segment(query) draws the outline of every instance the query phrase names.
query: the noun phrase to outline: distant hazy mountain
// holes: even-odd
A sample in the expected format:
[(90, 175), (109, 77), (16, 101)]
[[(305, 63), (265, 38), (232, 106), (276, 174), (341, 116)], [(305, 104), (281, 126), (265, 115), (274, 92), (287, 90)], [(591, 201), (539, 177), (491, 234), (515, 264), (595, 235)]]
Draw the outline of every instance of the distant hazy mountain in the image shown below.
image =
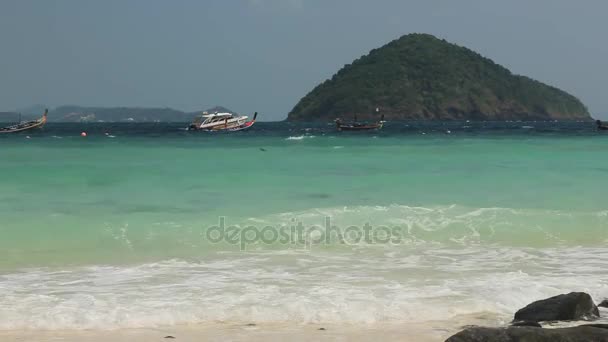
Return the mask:
[(17, 123), (21, 117), (21, 121), (26, 121), (35, 119), (40, 118), (43, 114), (46, 107), (43, 105), (36, 104), (31, 106), (19, 108), (14, 111), (0, 111), (0, 123)]
[[(61, 106), (49, 111), (49, 121), (52, 122), (191, 122), (195, 116), (202, 114), (203, 110), (196, 112), (185, 112), (169, 108), (153, 108), (131, 107), (94, 107), (72, 106)], [(234, 112), (221, 106), (217, 106), (203, 111), (212, 112)]]
[(19, 113), (17, 112), (0, 112), (0, 123), (15, 123), (19, 121)]
[(31, 116), (42, 116), (42, 113), (43, 115), (45, 109), (49, 107), (46, 106), (41, 104), (37, 104), (29, 106), (18, 108), (17, 107), (16, 112), (21, 113), (24, 115)]

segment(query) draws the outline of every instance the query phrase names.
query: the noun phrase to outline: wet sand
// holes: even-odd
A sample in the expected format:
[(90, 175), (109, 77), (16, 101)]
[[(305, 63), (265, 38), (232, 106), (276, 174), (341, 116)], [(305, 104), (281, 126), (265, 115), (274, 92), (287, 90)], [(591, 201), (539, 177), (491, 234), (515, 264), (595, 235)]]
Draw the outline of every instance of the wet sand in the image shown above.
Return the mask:
[(52, 342), (60, 341), (67, 342), (97, 342), (172, 341), (189, 342), (212, 341), (288, 341), (292, 342), (309, 341), (412, 341), (421, 342), (442, 341), (459, 330), (456, 326), (446, 327), (444, 322), (437, 323), (351, 326), (345, 325), (297, 325), (275, 324), (210, 324), (137, 329), (122, 329), (106, 331), (96, 330), (17, 331), (6, 331), (0, 332), (0, 340), (4, 342)]

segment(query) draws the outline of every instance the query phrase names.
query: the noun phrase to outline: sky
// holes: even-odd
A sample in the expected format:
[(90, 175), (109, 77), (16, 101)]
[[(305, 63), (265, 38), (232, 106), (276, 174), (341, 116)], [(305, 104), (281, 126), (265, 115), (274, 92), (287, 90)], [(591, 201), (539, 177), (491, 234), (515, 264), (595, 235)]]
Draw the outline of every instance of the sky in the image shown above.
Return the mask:
[(528, 76), (572, 93), (587, 105), (593, 116), (608, 119), (608, 93), (604, 86), (608, 76), (608, 44), (605, 36), (608, 32), (608, 0), (231, 0), (0, 0), (0, 110), (13, 110), (36, 104), (54, 107), (59, 105), (169, 107), (190, 111), (221, 105), (241, 113), (260, 112), (264, 120), (281, 120), (307, 92), (356, 58), (403, 35), (416, 32), (429, 33), (474, 50), (517, 73)]

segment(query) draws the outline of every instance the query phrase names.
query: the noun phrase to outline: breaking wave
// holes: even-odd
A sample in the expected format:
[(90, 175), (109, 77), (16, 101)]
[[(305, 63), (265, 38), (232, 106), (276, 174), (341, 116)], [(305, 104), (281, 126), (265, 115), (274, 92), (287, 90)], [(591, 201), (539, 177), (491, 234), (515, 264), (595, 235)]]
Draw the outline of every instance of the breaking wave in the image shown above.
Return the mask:
[[(307, 224), (320, 224), (329, 216), (336, 225), (358, 225), (364, 223), (402, 226), (410, 238), (402, 244), (360, 244), (302, 249), (258, 245), (246, 250), (203, 244), (193, 249), (189, 257), (173, 258), (127, 264), (88, 265), (65, 267), (23, 268), (0, 274), (0, 330), (39, 329), (110, 329), (221, 322), (248, 323), (284, 322), (288, 323), (367, 324), (449, 320), (468, 315), (482, 316), (495, 323), (508, 322), (516, 310), (535, 300), (574, 290), (588, 292), (598, 301), (608, 296), (608, 280), (605, 276), (605, 266), (608, 262), (608, 251), (605, 247), (608, 212), (566, 212), (541, 210), (447, 206), (430, 208), (393, 205), (325, 208), (234, 220), (240, 225), (279, 225), (297, 220)], [(177, 231), (180, 243), (196, 244), (186, 231), (191, 228), (175, 222), (159, 222), (145, 234), (148, 244), (161, 229)], [(106, 229), (117, 242), (126, 244), (129, 253), (141, 253), (141, 241), (131, 234), (134, 226), (121, 226), (118, 230)], [(160, 236), (165, 246), (171, 245), (166, 236)]]
[(466, 249), (428, 249), (409, 251), (385, 251), (377, 253), (354, 252), (350, 254), (287, 252), (236, 254), (226, 253), (211, 260), (171, 260), (134, 266), (96, 266), (57, 271), (50, 269), (31, 269), (1, 276), (0, 311), (0, 329), (104, 329), (146, 327), (175, 324), (224, 322), (247, 323), (288, 322), (295, 323), (364, 324), (432, 321), (453, 319), (462, 315), (483, 314), (498, 322), (508, 322), (515, 310), (534, 300), (573, 290), (587, 291), (599, 300), (608, 294), (608, 285), (602, 273), (608, 258), (606, 249), (586, 249), (576, 248), (543, 250), (470, 248)]
[(290, 136), (284, 140), (293, 140), (297, 141), (307, 139), (311, 139), (317, 137), (313, 135), (301, 135), (299, 136)]

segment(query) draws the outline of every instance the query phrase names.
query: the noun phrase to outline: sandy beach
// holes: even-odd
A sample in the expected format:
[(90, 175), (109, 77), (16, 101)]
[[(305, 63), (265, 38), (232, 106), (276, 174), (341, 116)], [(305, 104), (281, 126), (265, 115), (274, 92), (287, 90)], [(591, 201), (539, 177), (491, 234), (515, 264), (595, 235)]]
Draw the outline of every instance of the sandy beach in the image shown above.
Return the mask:
[(275, 324), (213, 324), (164, 327), (140, 329), (122, 329), (105, 331), (95, 330), (22, 331), (6, 331), (0, 332), (0, 340), (4, 342), (49, 342), (53, 341), (76, 342), (103, 342), (164, 341), (196, 342), (203, 341), (289, 341), (293, 342), (304, 341), (379, 341), (411, 341), (422, 342), (441, 341), (458, 331), (458, 326), (446, 327), (443, 321), (435, 324), (417, 324), (353, 326), (339, 325), (297, 325)]

